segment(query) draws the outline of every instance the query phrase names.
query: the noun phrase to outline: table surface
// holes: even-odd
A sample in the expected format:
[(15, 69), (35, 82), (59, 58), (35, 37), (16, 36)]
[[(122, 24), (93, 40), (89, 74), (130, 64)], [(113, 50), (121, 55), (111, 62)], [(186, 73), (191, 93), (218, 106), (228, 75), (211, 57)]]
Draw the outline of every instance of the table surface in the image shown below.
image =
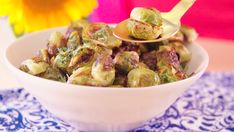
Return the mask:
[[(227, 40), (208, 38), (204, 38), (200, 37), (199, 39), (198, 37), (197, 43), (206, 49), (208, 53), (210, 58), (210, 62), (207, 71), (234, 71), (234, 60), (233, 62), (234, 54), (234, 41), (232, 40)], [(8, 44), (14, 40), (14, 36), (12, 34), (6, 21), (4, 21), (0, 20), (0, 70), (0, 89), (12, 88), (16, 88), (21, 87), (21, 86), (14, 76), (8, 71), (3, 62), (4, 49)]]

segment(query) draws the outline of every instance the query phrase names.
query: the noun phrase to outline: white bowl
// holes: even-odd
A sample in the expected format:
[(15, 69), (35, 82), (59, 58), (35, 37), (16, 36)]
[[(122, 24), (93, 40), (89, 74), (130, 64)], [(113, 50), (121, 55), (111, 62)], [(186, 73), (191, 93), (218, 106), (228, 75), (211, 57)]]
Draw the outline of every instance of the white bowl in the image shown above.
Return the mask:
[(189, 63), (188, 73), (195, 73), (193, 76), (183, 80), (171, 83), (156, 86), (134, 89), (136, 88), (101, 88), (97, 87), (73, 85), (49, 80), (37, 77), (23, 72), (18, 69), (20, 63), (24, 60), (31, 57), (38, 49), (46, 47), (46, 44), (50, 34), (54, 31), (58, 31), (65, 32), (66, 28), (62, 27), (63, 28), (56, 28), (30, 34), (19, 39), (12, 43), (5, 51), (5, 61), (9, 69), (17, 76), (23, 87), (39, 100), (39, 102), (51, 112), (66, 121), (70, 122), (78, 127), (78, 130), (93, 131), (126, 131), (137, 127), (146, 121), (162, 113), (192, 84), (204, 73), (208, 65), (209, 58), (205, 50), (196, 44), (187, 45), (187, 47), (192, 53), (192, 59)]

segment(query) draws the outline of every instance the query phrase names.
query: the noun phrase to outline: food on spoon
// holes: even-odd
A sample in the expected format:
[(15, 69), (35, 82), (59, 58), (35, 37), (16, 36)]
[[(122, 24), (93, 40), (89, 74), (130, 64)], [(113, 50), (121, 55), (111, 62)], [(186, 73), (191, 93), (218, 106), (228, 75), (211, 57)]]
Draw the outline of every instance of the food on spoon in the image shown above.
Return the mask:
[(163, 32), (162, 27), (162, 18), (160, 13), (157, 9), (153, 8), (144, 8), (138, 7), (133, 9), (130, 15), (130, 19), (127, 22), (127, 28), (129, 33), (131, 37), (138, 39), (146, 40), (150, 40), (158, 38), (162, 33)]
[(157, 9), (153, 8), (147, 8), (137, 7), (135, 8), (131, 11), (130, 18), (140, 21), (151, 24), (151, 25), (162, 26), (162, 18), (160, 13)]

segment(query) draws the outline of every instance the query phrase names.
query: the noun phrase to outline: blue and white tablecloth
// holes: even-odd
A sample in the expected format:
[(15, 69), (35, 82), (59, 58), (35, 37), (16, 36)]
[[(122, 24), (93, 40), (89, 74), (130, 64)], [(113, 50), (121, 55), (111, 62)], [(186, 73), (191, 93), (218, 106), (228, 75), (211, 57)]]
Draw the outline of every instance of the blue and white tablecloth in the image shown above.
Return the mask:
[[(144, 124), (144, 125), (132, 131), (142, 132), (167, 131), (234, 131), (234, 72), (229, 72), (227, 73), (206, 73), (190, 88), (169, 108), (165, 112), (161, 117), (152, 119)], [(72, 126), (60, 119), (55, 116), (46, 110), (35, 98), (31, 96), (28, 92), (21, 88), (21, 89), (2, 91), (0, 91), (0, 131), (17, 131), (21, 132), (28, 131), (39, 131), (43, 132), (52, 131), (58, 132), (69, 131), (78, 131)]]

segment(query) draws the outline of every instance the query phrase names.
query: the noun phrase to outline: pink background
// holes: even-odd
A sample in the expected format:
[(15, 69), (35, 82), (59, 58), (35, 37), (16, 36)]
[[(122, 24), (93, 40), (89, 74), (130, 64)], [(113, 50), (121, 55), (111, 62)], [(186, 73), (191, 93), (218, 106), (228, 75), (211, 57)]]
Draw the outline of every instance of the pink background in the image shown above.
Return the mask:
[[(196, 0), (196, 2), (193, 6), (185, 15), (182, 19), (182, 23), (188, 25), (195, 27), (201, 36), (213, 37), (217, 38), (234, 39), (234, 0)], [(91, 21), (101, 21), (109, 23), (116, 23), (128, 17), (132, 8), (139, 6), (148, 7), (155, 7), (161, 11), (167, 11), (171, 9), (179, 0), (99, 0), (99, 6), (94, 12), (91, 16)]]

